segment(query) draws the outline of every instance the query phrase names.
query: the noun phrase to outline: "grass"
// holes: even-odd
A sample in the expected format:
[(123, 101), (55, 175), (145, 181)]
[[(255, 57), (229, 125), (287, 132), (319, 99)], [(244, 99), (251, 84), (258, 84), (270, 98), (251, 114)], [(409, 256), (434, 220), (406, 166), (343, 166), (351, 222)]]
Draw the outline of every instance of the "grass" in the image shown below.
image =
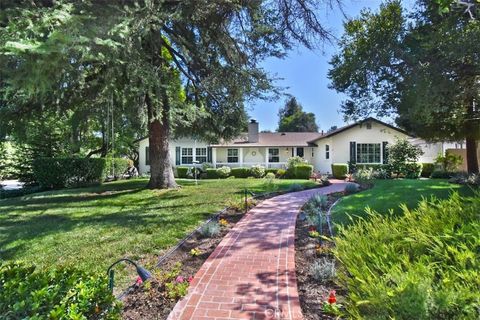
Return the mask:
[[(258, 193), (265, 191), (268, 186), (263, 179), (202, 180), (197, 187), (192, 180), (177, 180), (183, 188), (176, 190), (146, 190), (147, 179), (137, 179), (110, 183), (95, 187), (76, 189), (67, 189), (33, 194), (17, 198), (0, 200), (0, 260), (22, 260), (34, 263), (41, 267), (75, 264), (82, 269), (104, 272), (109, 264), (122, 257), (129, 257), (148, 265), (153, 265), (161, 254), (212, 214), (234, 201), (240, 202), (245, 188)], [(293, 184), (301, 184), (312, 188), (315, 183), (305, 180), (277, 180), (279, 190), (286, 189)], [(127, 272), (123, 269), (121, 278), (125, 279)]]
[(394, 214), (401, 214), (400, 204), (404, 204), (411, 209), (416, 208), (419, 201), (423, 198), (429, 198), (433, 196), (437, 198), (447, 198), (454, 190), (463, 195), (473, 195), (472, 190), (468, 187), (455, 184), (451, 184), (446, 180), (441, 179), (415, 180), (406, 179), (402, 180), (375, 180), (373, 188), (345, 197), (332, 209), (332, 222), (346, 225), (352, 222), (348, 215), (352, 216), (354, 222), (359, 217), (364, 217), (367, 215), (365, 211), (366, 206), (380, 213), (388, 213), (391, 208)]

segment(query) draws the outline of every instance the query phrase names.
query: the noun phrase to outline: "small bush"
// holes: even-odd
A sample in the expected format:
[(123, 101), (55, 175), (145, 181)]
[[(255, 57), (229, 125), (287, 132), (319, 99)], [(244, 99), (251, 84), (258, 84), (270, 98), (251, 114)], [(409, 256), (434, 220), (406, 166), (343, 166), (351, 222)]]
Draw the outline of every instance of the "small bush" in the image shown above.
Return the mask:
[(207, 179), (218, 179), (219, 177), (217, 170), (218, 169), (212, 168), (207, 168), (206, 171), (206, 175)]
[(291, 185), (290, 185), (288, 189), (289, 192), (294, 192), (304, 190), (304, 186), (300, 184), (295, 183)]
[(220, 227), (217, 221), (210, 221), (202, 226), (199, 231), (202, 236), (206, 238), (211, 238), (217, 236), (220, 232)]
[(217, 173), (218, 177), (223, 179), (229, 177), (229, 176), (231, 172), (231, 168), (226, 166), (223, 166), (217, 169)]
[(307, 164), (307, 162), (304, 158), (297, 156), (295, 156), (288, 159), (287, 158), (286, 169), (286, 175), (285, 173), (286, 178), (291, 179), (295, 178), (295, 167), (296, 165)]
[(350, 184), (347, 184), (344, 191), (347, 195), (356, 193), (360, 190), (359, 189), (358, 185), (353, 183), (348, 183)]
[(375, 178), (373, 168), (370, 168), (366, 169), (359, 169), (353, 174), (354, 180), (358, 183), (362, 185), (367, 185), (371, 183), (372, 183), (373, 179)]
[(271, 172), (269, 172), (265, 175), (265, 179), (270, 180), (274, 180), (275, 178), (275, 174)]
[(337, 179), (345, 179), (345, 178), (349, 171), (348, 168), (348, 164), (339, 163), (335, 163), (331, 165), (332, 169), (332, 175)]
[(277, 174), (276, 172), (276, 177), (280, 179), (285, 178), (287, 173), (288, 172), (284, 169), (278, 169)]
[(430, 177), (433, 172), (435, 168), (435, 167), (434, 163), (422, 163), (422, 166), (421, 177), (428, 178)]
[(317, 194), (313, 196), (308, 200), (307, 205), (308, 205), (315, 208), (319, 208), (322, 210), (326, 211), (328, 208), (328, 198), (324, 195)]
[(435, 160), (435, 164), (440, 167), (441, 170), (447, 172), (456, 172), (458, 171), (458, 167), (462, 164), (463, 160), (462, 156), (449, 153), (448, 152), (445, 156), (439, 155)]
[(430, 177), (430, 178), (435, 179), (448, 179), (455, 175), (456, 174), (452, 172), (448, 172), (440, 169), (435, 169), (432, 173)]
[(6, 320), (23, 319), (120, 319), (121, 305), (109, 290), (107, 277), (90, 274), (71, 268), (50, 269), (47, 271), (37, 270), (35, 266), (28, 266), (24, 264), (11, 262), (0, 265), (0, 310), (1, 318)]
[(232, 168), (231, 171), (231, 176), (233, 176), (236, 178), (246, 178), (250, 176), (250, 169), (248, 168), (243, 167), (239, 167), (237, 168)]
[(278, 171), (282, 169), (274, 168), (266, 168), (265, 171), (266, 174), (271, 173), (273, 173), (277, 178)]
[(189, 167), (176, 167), (177, 171), (178, 178), (188, 178)]
[(297, 179), (309, 179), (313, 172), (313, 167), (312, 165), (304, 164), (298, 164), (294, 166), (294, 177)]
[(336, 276), (336, 271), (335, 262), (331, 259), (323, 257), (316, 261), (310, 266), (309, 271), (310, 274), (314, 280), (320, 283), (325, 284), (333, 280)]
[(404, 172), (405, 178), (410, 179), (417, 179), (421, 176), (422, 168), (422, 164), (420, 163), (408, 163), (404, 165)]
[(107, 164), (105, 158), (39, 158), (34, 160), (33, 165), (33, 173), (35, 180), (42, 188), (51, 189), (69, 187), (77, 187), (100, 183), (104, 181), (106, 174)]
[(421, 201), (416, 210), (410, 210), (404, 207), (402, 216), (398, 217), (370, 212), (368, 219), (361, 220), (347, 228), (341, 228), (336, 241), (335, 255), (342, 264), (338, 271), (338, 280), (348, 291), (345, 306), (350, 318), (361, 319), (480, 319), (480, 309), (471, 306), (478, 305), (480, 280), (478, 237), (480, 230), (478, 215), (480, 211), (480, 197), (464, 198), (455, 193), (450, 199), (442, 200)]
[(255, 177), (256, 178), (262, 178), (265, 174), (265, 167), (264, 167), (260, 165), (255, 165), (250, 168), (250, 172), (251, 176)]

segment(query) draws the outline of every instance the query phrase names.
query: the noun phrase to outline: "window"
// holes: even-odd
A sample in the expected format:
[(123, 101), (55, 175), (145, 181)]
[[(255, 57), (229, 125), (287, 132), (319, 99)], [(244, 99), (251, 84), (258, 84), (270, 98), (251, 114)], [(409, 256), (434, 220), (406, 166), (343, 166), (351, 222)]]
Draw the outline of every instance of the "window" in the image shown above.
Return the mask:
[(193, 162), (193, 149), (191, 148), (182, 148), (181, 152), (182, 156), (182, 158), (181, 160), (182, 164), (192, 164)]
[(150, 165), (150, 158), (149, 151), (149, 147), (147, 147), (149, 146), (145, 147), (145, 165)]
[(296, 155), (303, 158), (304, 156), (304, 148), (302, 147), (297, 147), (296, 151)]
[(207, 148), (196, 148), (196, 161), (198, 161), (198, 163), (206, 163), (207, 161)]
[(325, 145), (325, 159), (329, 159), (330, 157), (330, 152), (329, 145)]
[(268, 150), (269, 154), (269, 162), (272, 163), (278, 163), (279, 161), (279, 149), (277, 148), (271, 148)]
[(230, 163), (237, 163), (239, 162), (238, 153), (238, 149), (227, 149), (227, 162)]
[(381, 154), (381, 150), (380, 143), (370, 144), (361, 143), (357, 143), (357, 163), (380, 163)]
[(311, 153), (311, 157), (314, 158), (314, 148), (312, 148)]

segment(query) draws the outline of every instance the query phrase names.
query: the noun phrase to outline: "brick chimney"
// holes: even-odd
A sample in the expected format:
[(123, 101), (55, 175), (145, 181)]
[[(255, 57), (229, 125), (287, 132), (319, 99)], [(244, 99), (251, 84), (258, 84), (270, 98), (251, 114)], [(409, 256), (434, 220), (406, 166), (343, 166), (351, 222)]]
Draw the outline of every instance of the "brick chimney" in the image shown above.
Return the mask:
[(254, 119), (251, 119), (248, 125), (248, 142), (253, 143), (258, 142), (259, 140), (259, 126), (258, 122)]

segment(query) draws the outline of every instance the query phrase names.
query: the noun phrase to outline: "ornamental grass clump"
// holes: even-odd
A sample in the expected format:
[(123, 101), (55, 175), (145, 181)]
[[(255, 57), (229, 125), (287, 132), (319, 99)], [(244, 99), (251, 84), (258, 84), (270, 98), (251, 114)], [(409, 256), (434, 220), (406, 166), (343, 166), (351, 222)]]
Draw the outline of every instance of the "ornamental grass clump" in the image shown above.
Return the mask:
[(352, 318), (377, 319), (480, 319), (480, 309), (475, 307), (480, 300), (480, 253), (479, 249), (480, 221), (480, 193), (471, 198), (464, 198), (455, 193), (447, 200), (422, 200), (416, 210), (410, 210), (404, 205), (402, 217), (386, 216), (370, 211), (367, 217), (348, 227), (341, 227), (336, 242), (335, 256), (342, 265), (338, 270), (338, 282), (347, 289), (346, 309)]
[(217, 221), (210, 221), (201, 227), (199, 231), (201, 235), (205, 238), (212, 238), (217, 236), (220, 232), (220, 227)]
[(311, 276), (315, 281), (320, 283), (325, 284), (334, 279), (336, 275), (336, 269), (334, 260), (323, 257), (319, 259), (312, 263), (309, 269), (309, 272)]

